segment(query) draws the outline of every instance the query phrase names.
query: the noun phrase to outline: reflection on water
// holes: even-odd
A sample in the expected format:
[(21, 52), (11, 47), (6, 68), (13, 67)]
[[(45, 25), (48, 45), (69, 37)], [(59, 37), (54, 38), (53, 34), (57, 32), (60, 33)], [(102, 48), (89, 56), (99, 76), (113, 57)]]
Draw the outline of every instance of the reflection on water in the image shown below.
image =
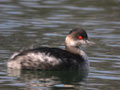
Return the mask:
[[(120, 55), (119, 57), (120, 49), (120, 11), (120, 0), (101, 0), (100, 2), (95, 0), (76, 0), (78, 1), (72, 0), (0, 0), (0, 57), (0, 89), (7, 90), (21, 90), (28, 89), (25, 87), (32, 87), (31, 89), (43, 90), (46, 89), (67, 89), (74, 90), (77, 84), (80, 89), (97, 90), (120, 90), (119, 80), (120, 82)], [(21, 49), (35, 47), (40, 46), (44, 46), (64, 48), (64, 38), (72, 28), (78, 27), (79, 26), (84, 27), (88, 33), (89, 38), (97, 44), (93, 46), (86, 48), (85, 51), (88, 54), (90, 63), (90, 72), (88, 76), (88, 82), (86, 88), (80, 88), (85, 86), (78, 83), (81, 82), (81, 78), (79, 78), (79, 72), (72, 73), (68, 72), (63, 74), (56, 72), (51, 73), (49, 72), (43, 72), (39, 71), (35, 72), (26, 71), (21, 73), (19, 72), (12, 73), (7, 74), (6, 68), (6, 63), (11, 54), (15, 51)], [(44, 86), (38, 86), (49, 83), (53, 85), (48, 85), (48, 87)], [(46, 81), (39, 80), (44, 77)], [(35, 87), (30, 84), (35, 84)]]
[[(39, 90), (37, 89), (41, 90), (42, 88), (52, 90), (50, 89), (54, 88), (52, 89), (57, 88), (61, 89), (60, 88), (64, 89), (67, 88), (71, 89), (75, 89), (77, 90), (79, 87), (80, 89), (82, 84), (86, 82), (88, 74), (88, 71), (22, 71), (22, 72), (18, 70), (10, 70), (9, 68), (8, 72), (8, 76), (11, 77), (16, 77), (20, 78), (20, 79), (17, 84), (19, 85), (20, 84), (21, 86), (21, 83), (24, 87), (25, 85), (27, 89), (32, 90), (34, 89), (32, 88), (38, 88), (34, 90)], [(9, 85), (15, 86), (16, 84), (16, 82), (12, 84), (6, 84)]]

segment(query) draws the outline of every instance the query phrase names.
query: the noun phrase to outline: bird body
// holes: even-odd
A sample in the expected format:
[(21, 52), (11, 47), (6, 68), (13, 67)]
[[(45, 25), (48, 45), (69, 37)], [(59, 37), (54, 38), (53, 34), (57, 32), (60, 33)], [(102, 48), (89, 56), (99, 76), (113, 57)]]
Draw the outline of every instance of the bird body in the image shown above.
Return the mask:
[(88, 37), (86, 33), (83, 29), (77, 28), (71, 31), (66, 38), (65, 43), (66, 48), (65, 50), (58, 48), (42, 47), (31, 49), (21, 51), (13, 54), (9, 60), (7, 64), (8, 66), (8, 68), (17, 69), (32, 69), (49, 70), (62, 70), (81, 69), (87, 69), (89, 66), (89, 64), (87, 56), (83, 50), (81, 50), (79, 46), (86, 43), (87, 42), (88, 44)]

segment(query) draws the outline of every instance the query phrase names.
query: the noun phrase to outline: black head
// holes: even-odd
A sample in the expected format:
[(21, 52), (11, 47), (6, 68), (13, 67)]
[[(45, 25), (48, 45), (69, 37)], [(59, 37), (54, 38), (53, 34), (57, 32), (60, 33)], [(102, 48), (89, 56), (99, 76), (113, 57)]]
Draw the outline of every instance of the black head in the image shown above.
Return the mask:
[(78, 40), (79, 39), (80, 40), (84, 39), (82, 40), (87, 40), (88, 38), (88, 36), (85, 30), (81, 28), (76, 28), (72, 30), (68, 33), (71, 34), (72, 34), (73, 39)]
[(68, 36), (67, 36), (65, 41), (67, 46), (73, 46), (77, 47), (83, 45), (90, 44), (88, 45), (95, 44), (93, 42), (89, 41), (88, 40), (88, 36), (85, 30), (81, 28), (76, 28), (70, 31)]

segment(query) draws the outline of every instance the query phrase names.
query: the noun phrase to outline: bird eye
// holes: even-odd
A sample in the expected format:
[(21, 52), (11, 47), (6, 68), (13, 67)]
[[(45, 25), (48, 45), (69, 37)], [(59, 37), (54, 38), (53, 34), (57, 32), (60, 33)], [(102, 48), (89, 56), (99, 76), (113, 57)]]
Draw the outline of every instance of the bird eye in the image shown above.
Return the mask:
[(79, 40), (83, 39), (83, 37), (81, 36), (79, 36)]

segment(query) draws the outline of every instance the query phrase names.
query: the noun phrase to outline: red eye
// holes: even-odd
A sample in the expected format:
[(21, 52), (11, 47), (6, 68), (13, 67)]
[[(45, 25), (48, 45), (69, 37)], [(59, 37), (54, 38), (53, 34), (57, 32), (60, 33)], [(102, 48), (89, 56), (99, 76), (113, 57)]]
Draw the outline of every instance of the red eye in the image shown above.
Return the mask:
[(83, 39), (83, 37), (81, 36), (79, 36), (79, 40)]

